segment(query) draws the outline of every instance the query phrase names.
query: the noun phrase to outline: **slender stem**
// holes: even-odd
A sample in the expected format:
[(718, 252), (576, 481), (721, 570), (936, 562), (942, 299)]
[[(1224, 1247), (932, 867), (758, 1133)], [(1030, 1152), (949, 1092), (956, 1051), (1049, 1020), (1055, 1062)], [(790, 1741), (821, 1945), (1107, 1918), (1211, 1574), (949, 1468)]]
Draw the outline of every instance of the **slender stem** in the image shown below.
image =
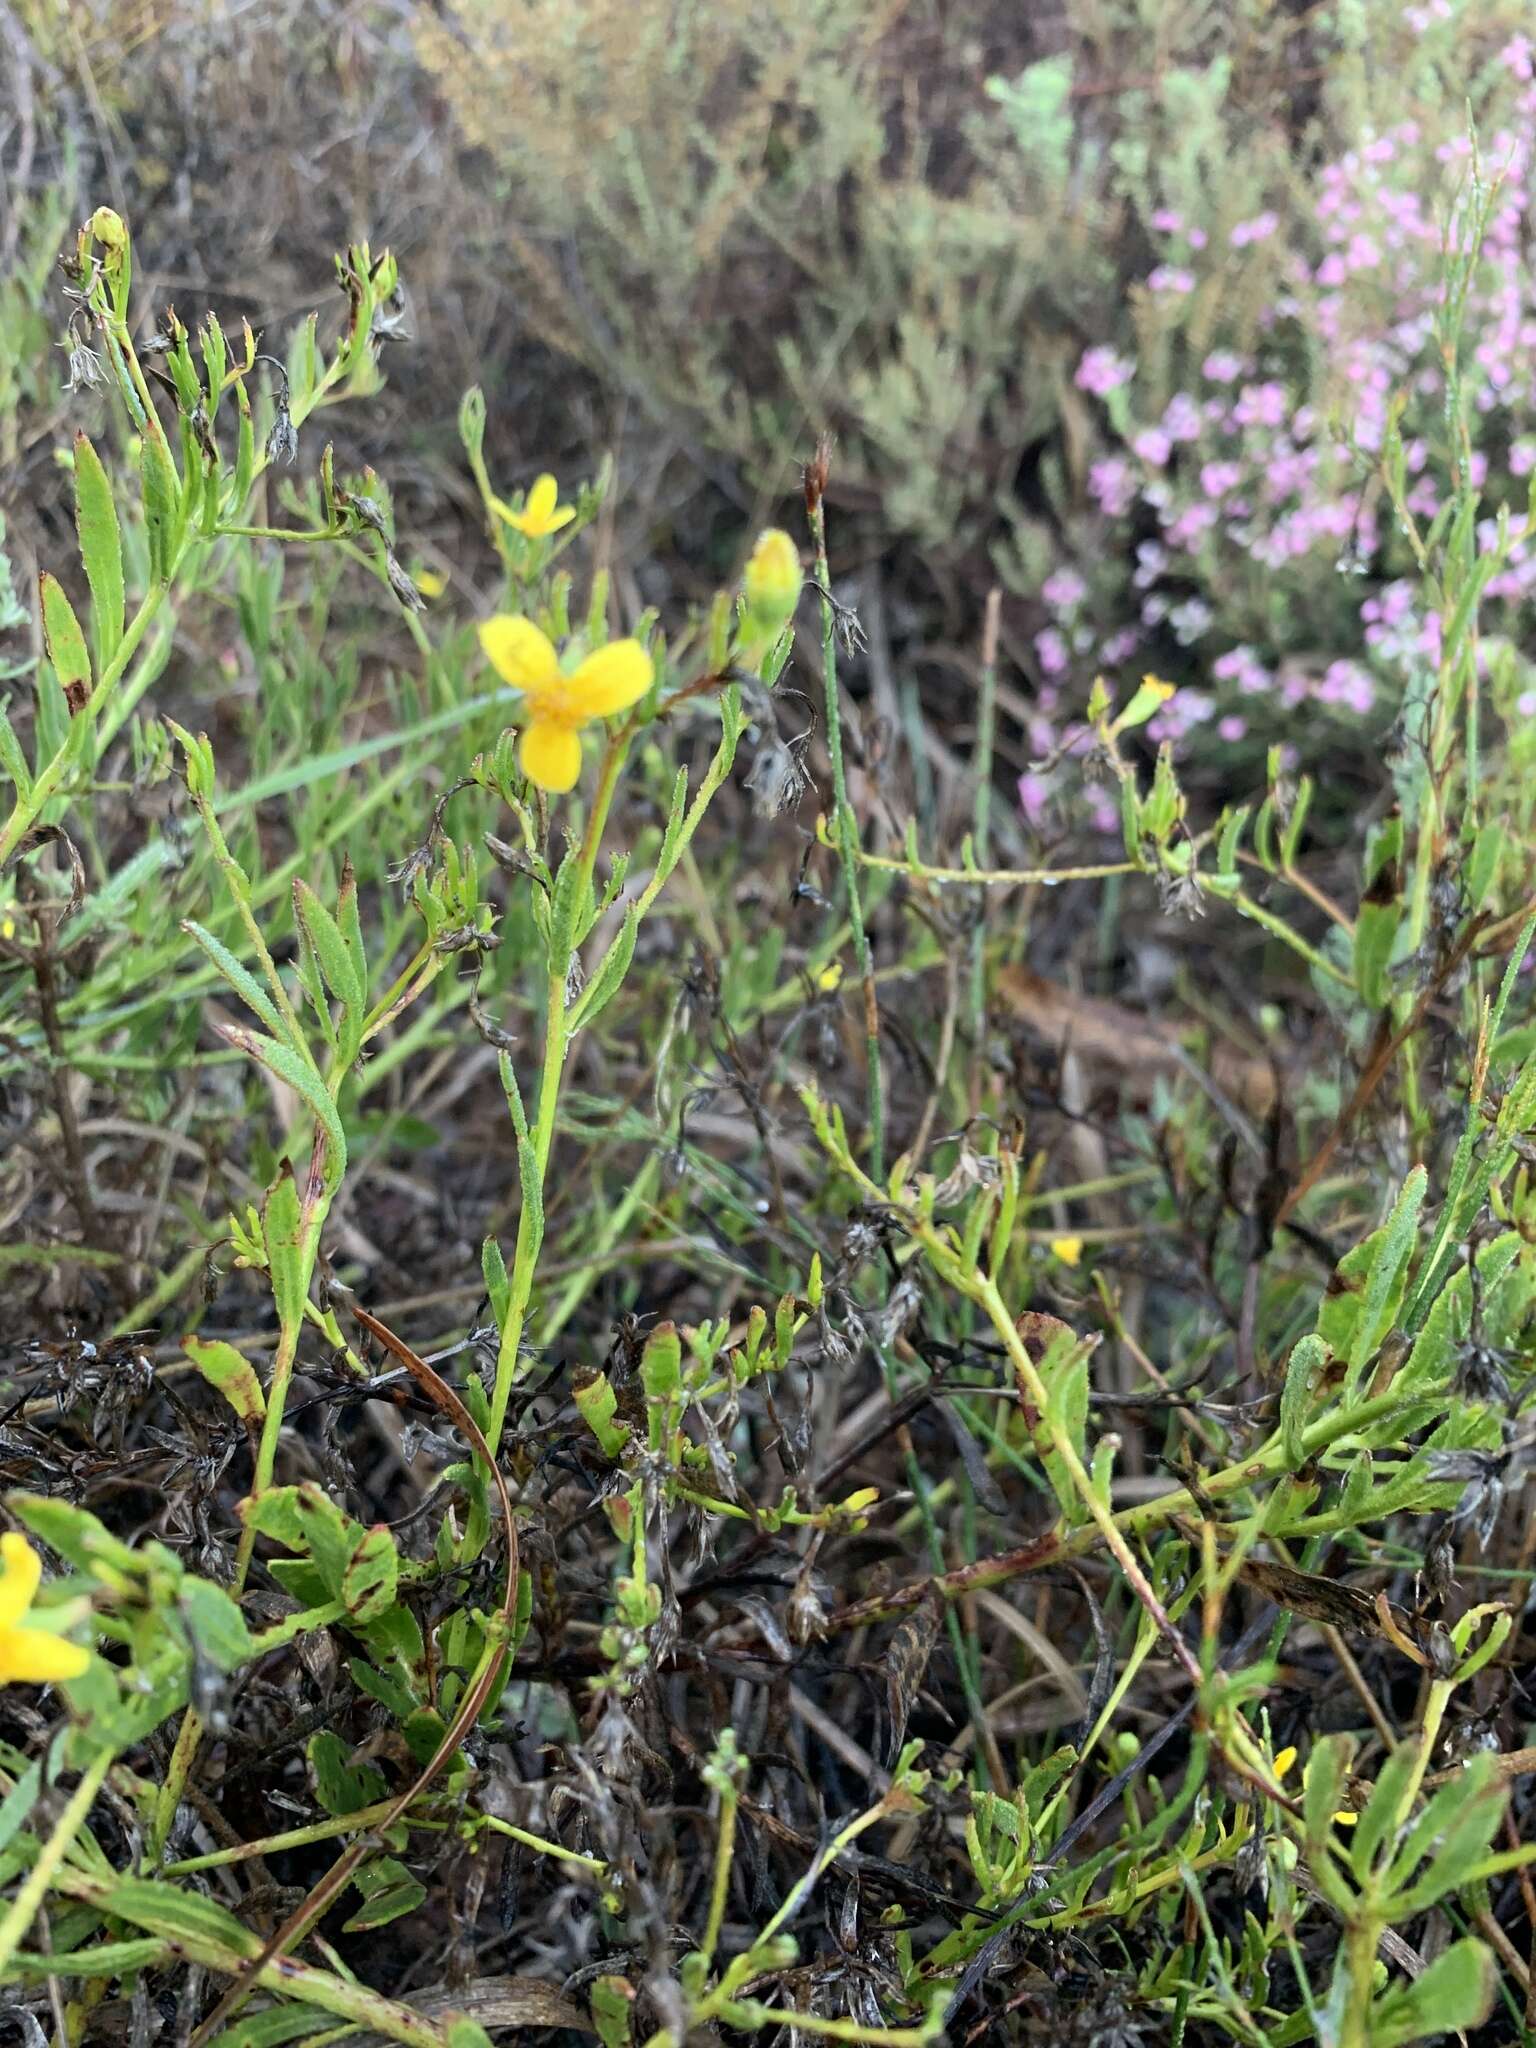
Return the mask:
[[(990, 850), (990, 815), (996, 720), (997, 655), (1002, 592), (994, 588), (988, 595), (984, 619), (976, 749), (972, 849), (978, 866), (986, 866)], [(971, 1108), (980, 1109), (983, 1068), (982, 1050), (986, 1033), (986, 975), (985, 956), (988, 901), (984, 894), (978, 907), (971, 939), (970, 994), (973, 1072)]]
[(880, 1183), (884, 1177), (884, 1117), (877, 1000), (871, 951), (865, 926), (859, 878), (859, 825), (848, 797), (843, 753), (835, 638), (835, 616), (830, 591), (824, 500), (820, 492), (808, 493), (808, 506), (821, 600), (826, 737), (833, 778), (837, 842), (847, 894), (853, 948), (863, 990), (866, 1050), (867, 1108), (872, 1179)]
[(706, 1926), (700, 1945), (700, 1951), (707, 1965), (715, 1954), (728, 1902), (737, 1820), (738, 1804), (735, 1787), (731, 1786), (723, 1792), (711, 1896)]

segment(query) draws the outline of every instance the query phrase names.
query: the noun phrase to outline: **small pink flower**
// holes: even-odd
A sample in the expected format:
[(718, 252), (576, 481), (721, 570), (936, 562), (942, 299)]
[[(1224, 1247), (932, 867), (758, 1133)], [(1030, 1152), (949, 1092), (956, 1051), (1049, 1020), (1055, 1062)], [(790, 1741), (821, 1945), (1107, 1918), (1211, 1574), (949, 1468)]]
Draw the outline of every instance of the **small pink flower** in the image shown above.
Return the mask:
[(1238, 742), (1245, 736), (1247, 729), (1247, 722), (1241, 715), (1229, 714), (1220, 719), (1217, 730), (1221, 739), (1230, 744)]
[(1182, 296), (1193, 291), (1196, 281), (1193, 273), (1184, 268), (1165, 264), (1156, 266), (1146, 279), (1147, 288), (1155, 293)]
[(1163, 207), (1154, 211), (1150, 217), (1150, 226), (1155, 232), (1167, 234), (1176, 234), (1181, 232), (1184, 225), (1183, 216), (1173, 209)]
[(1217, 350), (1208, 355), (1202, 366), (1202, 373), (1209, 382), (1225, 385), (1233, 384), (1244, 372), (1245, 365), (1240, 357), (1231, 351)]
[(1033, 825), (1039, 824), (1047, 807), (1052, 792), (1047, 778), (1035, 772), (1027, 772), (1019, 777), (1017, 786), (1020, 806), (1026, 821)]
[(1118, 456), (1096, 459), (1090, 466), (1088, 488), (1101, 510), (1112, 518), (1124, 517), (1135, 500), (1137, 486), (1128, 464)]
[(1078, 387), (1097, 396), (1105, 396), (1126, 384), (1131, 377), (1133, 365), (1108, 346), (1097, 346), (1086, 351), (1079, 364), (1074, 380)]
[(1201, 433), (1202, 420), (1201, 407), (1188, 393), (1179, 392), (1171, 399), (1163, 416), (1162, 427), (1174, 443), (1190, 442), (1197, 439)]
[(1073, 569), (1065, 567), (1055, 571), (1042, 585), (1041, 596), (1054, 610), (1067, 611), (1078, 605), (1087, 593), (1087, 586), (1082, 577)]
[(1064, 673), (1070, 665), (1070, 653), (1066, 642), (1061, 634), (1053, 628), (1048, 628), (1036, 634), (1034, 643), (1037, 656), (1042, 672), (1050, 677)]
[(1134, 439), (1132, 445), (1134, 453), (1151, 467), (1161, 468), (1169, 461), (1172, 445), (1169, 435), (1160, 428), (1143, 429)]
[(1230, 241), (1233, 247), (1241, 248), (1262, 242), (1272, 236), (1280, 225), (1278, 215), (1272, 211), (1266, 210), (1251, 219), (1238, 223), (1231, 232)]

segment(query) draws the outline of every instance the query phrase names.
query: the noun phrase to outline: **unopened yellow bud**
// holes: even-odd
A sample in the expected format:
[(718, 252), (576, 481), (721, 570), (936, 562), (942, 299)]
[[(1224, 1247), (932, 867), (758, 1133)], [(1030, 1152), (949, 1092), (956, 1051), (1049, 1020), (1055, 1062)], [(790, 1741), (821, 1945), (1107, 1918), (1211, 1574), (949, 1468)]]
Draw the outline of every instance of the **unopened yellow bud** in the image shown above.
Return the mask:
[(755, 639), (775, 640), (793, 616), (804, 581), (798, 549), (790, 536), (780, 529), (768, 529), (760, 535), (746, 567), (744, 580), (749, 629)]
[(129, 238), (127, 227), (119, 215), (111, 208), (102, 206), (95, 211), (89, 224), (90, 231), (94, 238), (109, 250), (119, 250), (127, 246)]

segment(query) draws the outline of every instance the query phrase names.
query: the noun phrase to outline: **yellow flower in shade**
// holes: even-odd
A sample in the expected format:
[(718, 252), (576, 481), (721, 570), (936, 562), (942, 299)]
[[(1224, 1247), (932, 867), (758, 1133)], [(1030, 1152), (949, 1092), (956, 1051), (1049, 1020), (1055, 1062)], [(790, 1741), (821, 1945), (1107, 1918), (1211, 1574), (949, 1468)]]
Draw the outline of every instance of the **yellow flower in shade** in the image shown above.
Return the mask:
[(527, 494), (523, 510), (517, 513), (499, 499), (492, 499), (493, 507), (506, 522), (531, 539), (541, 538), (559, 531), (576, 518), (574, 507), (558, 504), (558, 482), (552, 474), (544, 473), (537, 478)]
[(581, 760), (580, 729), (589, 722), (614, 715), (638, 701), (651, 686), (655, 667), (648, 652), (633, 637), (611, 642), (588, 655), (566, 674), (552, 643), (539, 627), (524, 617), (502, 615), (487, 620), (479, 629), (483, 651), (500, 678), (524, 694), (529, 716), (519, 747), (519, 762), (525, 774), (540, 787), (555, 794), (571, 790), (579, 776)]
[[(1298, 1753), (1294, 1746), (1287, 1746), (1278, 1752), (1274, 1759), (1274, 1770), (1276, 1779), (1282, 1781), (1295, 1763)], [(1358, 1825), (1359, 1813), (1346, 1809), (1335, 1813), (1332, 1817), (1335, 1824), (1347, 1827)]]
[(1076, 1267), (1080, 1262), (1084, 1246), (1084, 1241), (1081, 1236), (1060, 1236), (1050, 1240), (1049, 1246), (1050, 1254), (1068, 1267)]
[(88, 1650), (41, 1627), (27, 1626), (26, 1618), (40, 1583), (42, 1568), (38, 1554), (24, 1536), (14, 1531), (0, 1534), (0, 1562), (5, 1566), (0, 1582), (0, 1683), (47, 1683), (78, 1677), (89, 1667)]

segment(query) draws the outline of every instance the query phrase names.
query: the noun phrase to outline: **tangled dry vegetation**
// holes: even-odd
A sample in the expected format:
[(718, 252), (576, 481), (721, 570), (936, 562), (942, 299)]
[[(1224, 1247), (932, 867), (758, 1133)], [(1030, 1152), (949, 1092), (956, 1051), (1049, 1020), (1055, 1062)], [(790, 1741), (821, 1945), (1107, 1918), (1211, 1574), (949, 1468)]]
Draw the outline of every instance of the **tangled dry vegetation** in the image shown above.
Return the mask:
[[(666, 36), (609, 8), (208, 10), (173, 47), (157, 10), (0, 8), (15, 71), (0, 427), (8, 481), (0, 555), (0, 1264), (8, 1311), (0, 1351), (0, 1983), (27, 2044), (355, 2040), (464, 2048), (530, 2030), (659, 2048), (728, 2041), (1368, 2044), (1532, 2040), (1529, 1419), (1536, 1276), (1533, 808), (1519, 650), (1487, 624), (1522, 537), (1474, 456), (1489, 426), (1468, 326), (1508, 189), (1479, 169), (1449, 196), (1444, 288), (1426, 345), (1443, 432), (1412, 469), (1399, 413), (1357, 472), (1439, 629), (1378, 727), (1244, 755), (1183, 743), (1172, 682), (1114, 672), (1043, 733), (1029, 596), (966, 539), (993, 400), (924, 444), (932, 392), (991, 389), (969, 354), (841, 355), (836, 275), (782, 242), (783, 207), (878, 258), (877, 208), (924, 206), (986, 268), (985, 163), (901, 129), (891, 81), (932, 44), (935, 94), (1051, 54), (906, 9), (823, 0), (763, 49), (763, 9), (675, 10)], [(581, 220), (515, 219), (506, 246), (545, 292), (512, 329), (487, 251), (507, 212), (493, 166)], [(1000, 460), (1085, 418), (1065, 338), (1033, 296), (1061, 411), (1022, 403)], [(737, 323), (778, 302), (790, 264), (820, 360), (747, 353)], [(654, 137), (634, 117), (688, 72), (698, 120)], [(929, 336), (962, 332), (952, 270), (924, 304)], [(726, 305), (717, 260), (757, 236), (762, 260)], [(511, 76), (546, 115), (511, 134), (493, 112)], [(418, 271), (361, 234), (378, 217), (422, 244)], [(628, 240), (644, 290), (590, 269)], [(1048, 812), (1014, 802), (1020, 773), (1051, 779)], [(1113, 283), (1083, 249), (1077, 306)], [(805, 431), (835, 394), (842, 449)], [(343, 252), (317, 290), (318, 224)], [(477, 163), (457, 213), (429, 210)]]

